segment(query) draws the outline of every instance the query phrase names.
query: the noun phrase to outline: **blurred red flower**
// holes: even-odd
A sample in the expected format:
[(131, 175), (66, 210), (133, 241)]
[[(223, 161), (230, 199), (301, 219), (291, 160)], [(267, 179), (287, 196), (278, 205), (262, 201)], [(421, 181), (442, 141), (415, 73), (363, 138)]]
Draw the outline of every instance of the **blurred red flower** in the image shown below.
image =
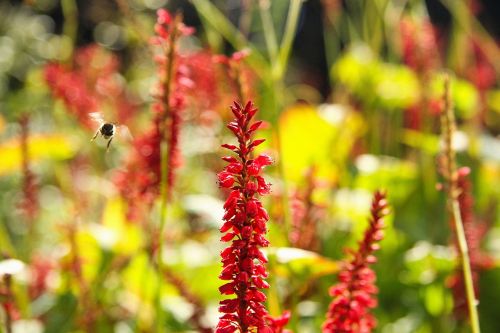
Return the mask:
[(371, 208), (371, 217), (369, 227), (365, 232), (363, 240), (359, 244), (359, 248), (357, 252), (349, 251), (353, 256), (351, 260), (345, 262), (338, 277), (339, 281), (337, 285), (333, 286), (330, 290), (330, 295), (334, 297), (329, 307), (327, 314), (327, 318), (323, 325), (323, 333), (366, 333), (371, 332), (376, 325), (376, 320), (368, 311), (377, 306), (377, 301), (374, 295), (379, 291), (375, 285), (376, 276), (374, 271), (369, 266), (376, 262), (376, 258), (373, 254), (379, 247), (378, 242), (383, 239), (383, 233), (382, 229), (384, 226), (383, 219), (388, 213), (388, 204), (384, 192), (377, 191), (374, 195)]

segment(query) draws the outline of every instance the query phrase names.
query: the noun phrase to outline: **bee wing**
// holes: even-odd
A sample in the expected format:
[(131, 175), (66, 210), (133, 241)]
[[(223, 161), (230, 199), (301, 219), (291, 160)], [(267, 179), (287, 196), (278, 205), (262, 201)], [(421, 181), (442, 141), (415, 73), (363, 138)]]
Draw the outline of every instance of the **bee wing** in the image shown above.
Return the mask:
[(99, 123), (100, 126), (103, 122), (104, 124), (104, 119), (101, 112), (91, 112), (93, 113), (89, 113), (89, 117), (94, 121)]
[(129, 129), (126, 125), (120, 125), (116, 127), (120, 137), (128, 141), (132, 141), (133, 139), (133, 137), (130, 130)]

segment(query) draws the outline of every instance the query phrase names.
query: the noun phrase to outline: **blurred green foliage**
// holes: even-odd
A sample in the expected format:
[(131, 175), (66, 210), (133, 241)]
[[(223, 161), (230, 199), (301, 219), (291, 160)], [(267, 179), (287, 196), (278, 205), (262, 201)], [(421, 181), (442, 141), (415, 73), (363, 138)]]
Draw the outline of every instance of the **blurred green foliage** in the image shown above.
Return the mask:
[[(477, 220), (487, 229), (481, 247), (494, 258), (494, 267), (480, 272), (480, 317), (483, 333), (498, 333), (500, 227), (498, 205), (500, 194), (500, 140), (500, 91), (493, 71), (494, 83), (485, 89), (467, 71), (479, 57), (473, 50), (473, 42), (491, 60), (498, 53), (478, 24), (460, 25), (466, 19), (476, 22), (473, 14), (447, 0), (453, 23), (449, 44), (440, 47), (442, 64), (425, 75), (406, 64), (398, 34), (400, 21), (410, 16), (420, 23), (429, 19), (424, 1), (352, 0), (342, 6), (335, 1), (321, 1), (329, 91), (322, 95), (308, 66), (294, 54), (301, 45), (292, 45), (297, 29), (303, 29), (305, 10), (313, 1), (241, 1), (250, 5), (231, 10), (231, 1), (191, 0), (189, 7), (181, 1), (120, 0), (101, 6), (100, 1), (42, 0), (0, 5), (0, 250), (4, 258), (17, 258), (26, 264), (24, 273), (14, 276), (13, 296), (21, 318), (14, 322), (14, 332), (74, 332), (88, 331), (85, 320), (94, 320), (93, 332), (153, 332), (155, 291), (159, 282), (165, 286), (161, 299), (165, 332), (193, 332), (189, 318), (196, 309), (179, 291), (179, 286), (158, 277), (151, 255), (158, 223), (158, 206), (147, 212), (146, 225), (128, 222), (126, 204), (113, 183), (113, 172), (122, 167), (131, 148), (128, 141), (116, 139), (109, 154), (104, 153), (103, 143), (88, 143), (94, 132), (82, 127), (61, 102), (52, 97), (43, 77), (43, 66), (52, 61), (70, 63), (79, 46), (92, 41), (120, 58), (118, 79), (134, 97), (139, 111), (130, 123), (134, 136), (144, 132), (151, 115), (151, 88), (157, 78), (146, 38), (153, 35), (154, 10), (160, 7), (185, 8), (187, 20), (197, 13), (202, 24), (195, 35), (184, 40), (186, 51), (210, 47), (213, 54), (248, 48), (252, 51), (244, 63), (254, 72), (251, 88), (261, 119), (267, 120), (264, 149), (278, 161), (265, 175), (273, 184), (273, 195), (263, 200), (271, 216), (269, 236), (271, 247), (267, 249), (270, 289), (268, 293), (269, 309), (274, 316), (289, 308), (293, 313), (289, 327), (299, 333), (319, 332), (330, 300), (327, 289), (335, 282), (344, 247), (355, 247), (366, 226), (371, 192), (379, 188), (387, 189), (392, 210), (376, 265), (379, 306), (373, 311), (378, 321), (378, 332), (391, 333), (467, 332), (467, 324), (453, 316), (454, 299), (447, 283), (457, 264), (443, 193), (435, 189), (440, 180), (436, 158), (440, 150), (439, 119), (424, 102), (435, 100), (438, 106), (443, 95), (442, 68), (455, 72), (452, 83), (453, 99), (462, 140), (458, 150), (459, 163), (470, 167)], [(229, 141), (224, 125), (229, 116), (226, 105), (214, 110), (190, 110), (183, 125), (181, 143), (184, 160), (173, 202), (169, 208), (163, 255), (167, 266), (204, 305), (206, 325), (216, 325), (220, 266), (219, 253), (223, 245), (218, 241), (225, 194), (217, 188), (215, 173), (222, 169), (220, 143)], [(318, 231), (316, 250), (293, 248), (289, 238), (290, 224), (282, 210), (288, 199), (308, 186), (306, 174), (312, 166), (316, 169), (312, 203), (324, 210), (315, 225)], [(29, 114), (29, 166), (35, 176), (39, 209), (35, 219), (26, 218), (19, 206), (23, 196), (23, 163), (19, 118)], [(40, 267), (49, 269), (40, 295), (30, 289)], [(422, 126), (409, 126), (408, 110), (416, 105)], [(267, 3), (274, 32), (265, 27)], [(469, 42), (463, 52), (452, 44), (461, 40)], [(208, 125), (195, 121), (201, 115), (213, 120)], [(224, 96), (229, 102), (236, 97)]]

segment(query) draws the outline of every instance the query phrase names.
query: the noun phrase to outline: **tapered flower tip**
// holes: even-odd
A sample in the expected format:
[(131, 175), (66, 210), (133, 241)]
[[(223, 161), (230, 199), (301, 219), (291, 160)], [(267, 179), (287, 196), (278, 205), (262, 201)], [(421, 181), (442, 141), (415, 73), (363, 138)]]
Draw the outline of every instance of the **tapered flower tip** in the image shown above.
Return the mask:
[(459, 177), (464, 177), (468, 176), (471, 172), (471, 169), (468, 167), (462, 167), (457, 170), (457, 172)]
[(179, 28), (180, 31), (183, 36), (189, 36), (193, 35), (196, 31), (197, 30), (193, 27), (189, 27), (182, 24)]
[(157, 10), (157, 22), (160, 24), (170, 24), (172, 20), (172, 17), (170, 13), (165, 9), (162, 8)]
[(254, 105), (252, 101), (248, 101), (245, 106), (245, 110), (249, 110), (254, 108)]
[(234, 53), (233, 54), (231, 58), (233, 58), (231, 59), (238, 62), (240, 61), (247, 57), (251, 52), (251, 50), (249, 49), (244, 49), (239, 51), (238, 51)]

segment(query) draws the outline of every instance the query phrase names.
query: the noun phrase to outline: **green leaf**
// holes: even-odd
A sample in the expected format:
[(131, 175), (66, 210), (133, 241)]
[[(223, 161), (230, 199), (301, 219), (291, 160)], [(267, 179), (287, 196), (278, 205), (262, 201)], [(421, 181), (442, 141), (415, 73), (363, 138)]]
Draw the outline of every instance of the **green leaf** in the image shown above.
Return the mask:
[(47, 320), (45, 328), (44, 333), (61, 333), (68, 332), (71, 330), (77, 310), (78, 302), (77, 298), (71, 293), (64, 293), (58, 297), (55, 305), (46, 315)]
[(219, 33), (237, 50), (242, 50), (246, 48), (250, 48), (251, 52), (247, 59), (248, 62), (261, 78), (265, 78), (270, 71), (268, 62), (266, 60), (253, 44), (248, 41), (245, 37), (227, 18), (210, 0), (191, 0), (192, 3), (205, 24), (208, 25)]

